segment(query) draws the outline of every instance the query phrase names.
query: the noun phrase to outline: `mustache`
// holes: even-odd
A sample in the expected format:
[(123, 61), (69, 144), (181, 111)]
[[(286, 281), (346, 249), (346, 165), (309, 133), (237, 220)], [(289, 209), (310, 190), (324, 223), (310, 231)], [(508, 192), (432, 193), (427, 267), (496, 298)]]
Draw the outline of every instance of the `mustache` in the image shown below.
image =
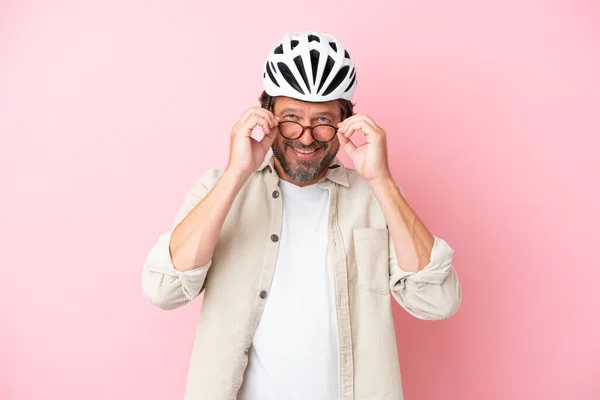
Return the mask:
[(287, 146), (292, 147), (296, 149), (308, 151), (311, 151), (319, 149), (324, 147), (326, 146), (305, 146), (301, 143), (297, 142), (293, 140), (291, 141), (287, 141), (287, 140), (283, 143)]

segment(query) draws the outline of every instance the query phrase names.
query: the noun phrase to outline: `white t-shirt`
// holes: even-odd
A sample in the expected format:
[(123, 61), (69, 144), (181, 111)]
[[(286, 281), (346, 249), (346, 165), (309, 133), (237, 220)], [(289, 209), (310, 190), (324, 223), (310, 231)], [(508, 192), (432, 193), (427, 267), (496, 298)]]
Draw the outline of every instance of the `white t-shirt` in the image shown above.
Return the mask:
[(250, 349), (248, 365), (238, 400), (329, 400), (338, 398), (338, 337), (334, 290), (334, 280), (329, 261), (327, 246), (328, 242), (329, 192), (317, 184), (302, 188), (280, 179), (280, 185), (283, 204), (283, 222), (278, 255), (273, 282), (267, 298), (265, 308)]

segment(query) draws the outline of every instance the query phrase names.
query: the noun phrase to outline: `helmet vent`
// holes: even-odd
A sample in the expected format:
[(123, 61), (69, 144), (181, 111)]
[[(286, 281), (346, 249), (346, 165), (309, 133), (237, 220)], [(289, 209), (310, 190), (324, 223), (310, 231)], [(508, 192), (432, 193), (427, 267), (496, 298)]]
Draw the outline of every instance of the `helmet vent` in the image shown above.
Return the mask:
[(294, 58), (294, 62), (299, 71), (300, 74), (304, 82), (306, 87), (309, 88), (310, 93), (310, 89), (307, 75), (304, 66), (303, 61), (301, 56), (298, 56)]
[(325, 96), (329, 94), (334, 90), (341, 84), (348, 74), (349, 70), (349, 66), (343, 66), (338, 72), (326, 90), (323, 94)]
[(321, 82), (318, 88), (317, 92), (320, 92), (322, 88), (324, 83), (329, 75), (335, 63), (334, 59), (330, 56), (328, 56), (321, 80)]
[(317, 85), (316, 84), (317, 67), (319, 62), (320, 57), (320, 53), (316, 50), (311, 50), (310, 53), (311, 62), (312, 68), (313, 84)]
[(285, 63), (281, 62), (278, 62), (277, 65), (287, 83), (297, 91), (302, 94), (306, 94), (304, 92), (290, 70)]
[(348, 92), (352, 87), (356, 79), (356, 76), (354, 76), (351, 81), (347, 88), (346, 87), (345, 92)]
[(272, 82), (278, 87), (280, 87), (275, 78), (271, 70), (269, 63), (267, 63), (266, 68), (267, 73)]

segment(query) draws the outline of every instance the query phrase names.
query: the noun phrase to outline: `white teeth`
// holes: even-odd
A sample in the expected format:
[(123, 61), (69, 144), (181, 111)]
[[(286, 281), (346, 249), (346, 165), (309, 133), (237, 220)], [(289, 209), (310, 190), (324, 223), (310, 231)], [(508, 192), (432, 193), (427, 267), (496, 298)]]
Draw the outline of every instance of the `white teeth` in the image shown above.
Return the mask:
[(304, 151), (297, 149), (294, 150), (298, 152), (298, 153), (305, 154), (311, 154), (316, 151), (316, 149), (311, 151)]

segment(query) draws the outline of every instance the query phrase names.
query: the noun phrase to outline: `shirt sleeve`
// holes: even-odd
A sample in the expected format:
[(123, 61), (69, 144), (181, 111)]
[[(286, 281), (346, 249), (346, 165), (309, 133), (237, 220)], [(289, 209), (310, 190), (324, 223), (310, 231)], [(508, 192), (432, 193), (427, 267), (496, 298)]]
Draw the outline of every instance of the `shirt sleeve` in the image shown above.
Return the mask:
[(434, 243), (430, 257), (430, 263), (423, 269), (417, 272), (408, 272), (399, 268), (393, 243), (390, 237), (390, 286), (391, 292), (396, 301), (408, 312), (419, 319), (430, 320), (439, 320), (448, 318), (456, 313), (460, 305), (462, 296), (458, 276), (452, 264), (453, 250), (446, 241), (438, 237), (434, 237)]
[[(454, 251), (444, 239), (434, 236), (434, 242), (430, 256), (430, 263), (422, 270), (415, 272), (408, 272), (401, 269), (398, 264), (397, 256), (391, 235), (389, 235), (389, 252), (390, 290), (395, 300), (408, 312), (417, 318), (425, 320), (440, 320), (448, 318), (457, 312), (462, 299), (461, 289), (457, 274), (452, 264)], [(406, 200), (406, 195), (400, 186), (395, 186)]]
[(173, 264), (169, 248), (173, 230), (202, 199), (207, 195), (214, 186), (220, 175), (220, 170), (207, 170), (187, 193), (184, 203), (180, 208), (175, 218), (172, 228), (159, 236), (146, 258), (142, 272), (142, 286), (144, 295), (149, 302), (160, 308), (167, 310), (177, 308), (196, 298), (202, 291), (212, 260), (205, 265), (190, 271), (183, 272), (176, 270)]

